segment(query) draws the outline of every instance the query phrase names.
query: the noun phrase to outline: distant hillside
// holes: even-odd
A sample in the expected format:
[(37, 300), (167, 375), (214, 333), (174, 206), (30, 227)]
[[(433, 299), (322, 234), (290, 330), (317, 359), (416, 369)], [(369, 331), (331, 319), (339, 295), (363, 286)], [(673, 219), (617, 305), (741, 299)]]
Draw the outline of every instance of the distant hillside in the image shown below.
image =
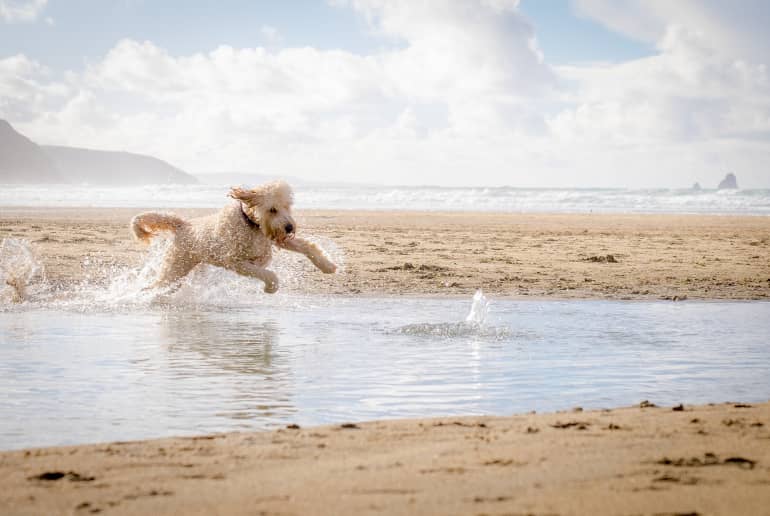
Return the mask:
[(18, 183), (88, 183), (94, 185), (111, 185), (122, 186), (152, 184), (185, 184), (198, 183), (196, 178), (162, 160), (149, 156), (124, 152), (102, 151), (60, 146), (39, 146), (15, 130), (7, 121), (0, 119), (0, 184)]
[(0, 119), (0, 183), (61, 183), (66, 182), (59, 173), (53, 161), (42, 148), (24, 136), (14, 130), (8, 122)]
[(42, 146), (51, 158), (61, 173), (69, 182), (121, 186), (152, 184), (186, 184), (197, 183), (196, 179), (190, 175), (162, 160), (149, 156), (124, 152), (104, 151), (58, 146)]

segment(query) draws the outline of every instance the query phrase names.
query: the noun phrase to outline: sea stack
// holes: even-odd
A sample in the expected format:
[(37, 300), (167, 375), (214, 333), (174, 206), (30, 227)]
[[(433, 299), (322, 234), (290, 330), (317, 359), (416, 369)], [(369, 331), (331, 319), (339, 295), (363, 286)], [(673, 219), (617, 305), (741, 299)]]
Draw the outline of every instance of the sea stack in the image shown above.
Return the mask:
[(728, 173), (723, 180), (719, 183), (718, 188), (719, 190), (726, 189), (737, 189), (738, 187), (736, 176), (732, 173)]

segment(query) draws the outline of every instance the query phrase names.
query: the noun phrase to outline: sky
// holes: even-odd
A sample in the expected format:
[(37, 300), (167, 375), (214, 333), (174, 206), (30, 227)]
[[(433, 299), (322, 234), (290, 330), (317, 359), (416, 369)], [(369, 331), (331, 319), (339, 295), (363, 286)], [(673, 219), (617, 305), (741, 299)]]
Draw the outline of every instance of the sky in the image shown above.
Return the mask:
[(242, 172), (317, 180), (394, 184), (505, 185), (528, 187), (689, 187), (695, 182), (713, 188), (728, 171), (736, 174), (742, 187), (770, 188), (770, 3), (763, 0), (311, 0), (262, 1), (233, 0), (0, 0), (0, 116), (36, 142), (153, 154), (191, 173)]

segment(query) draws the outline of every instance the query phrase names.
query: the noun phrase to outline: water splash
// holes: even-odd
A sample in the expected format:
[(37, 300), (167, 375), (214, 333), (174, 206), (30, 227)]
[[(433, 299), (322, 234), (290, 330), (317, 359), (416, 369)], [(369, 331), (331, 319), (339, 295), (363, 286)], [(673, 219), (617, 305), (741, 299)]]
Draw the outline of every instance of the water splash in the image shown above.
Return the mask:
[[(26, 286), (42, 269), (27, 241), (3, 240), (3, 253), (0, 260), (0, 300), (3, 309), (12, 310), (22, 297), (26, 306), (63, 309), (77, 311), (110, 311), (141, 310), (156, 307), (170, 310), (196, 308), (243, 308), (263, 304), (294, 306), (304, 303), (304, 276), (317, 273), (304, 256), (284, 251), (276, 251), (271, 268), (279, 277), (281, 290), (276, 294), (264, 294), (262, 282), (214, 266), (200, 265), (178, 283), (167, 287), (152, 287), (158, 276), (170, 239), (155, 238), (137, 267), (121, 266), (101, 262), (97, 257), (85, 256), (81, 263), (83, 277), (74, 283), (54, 286), (45, 283), (34, 289), (16, 288), (16, 284)], [(338, 274), (343, 270), (344, 254), (330, 239), (315, 239), (339, 267)]]
[(489, 310), (489, 302), (481, 289), (478, 289), (475, 293), (470, 311), (465, 320), (466, 323), (475, 324), (481, 326), (485, 325)]
[(392, 333), (404, 335), (449, 338), (478, 338), (496, 340), (500, 340), (510, 337), (513, 333), (510, 328), (504, 326), (500, 327), (490, 325), (487, 320), (489, 314), (490, 302), (480, 289), (474, 294), (470, 310), (464, 321), (451, 323), (420, 323), (403, 326), (396, 329)]
[(26, 301), (29, 295), (29, 287), (33, 280), (42, 276), (42, 267), (33, 252), (29, 242), (23, 239), (7, 238), (0, 241), (0, 302), (9, 303), (20, 303)]

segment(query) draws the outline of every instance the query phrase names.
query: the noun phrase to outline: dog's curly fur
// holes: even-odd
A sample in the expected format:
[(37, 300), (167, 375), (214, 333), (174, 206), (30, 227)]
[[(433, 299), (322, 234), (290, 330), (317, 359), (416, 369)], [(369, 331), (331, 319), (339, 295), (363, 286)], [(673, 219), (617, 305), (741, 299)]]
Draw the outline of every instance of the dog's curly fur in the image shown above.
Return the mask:
[(213, 215), (187, 220), (170, 213), (147, 212), (136, 215), (130, 223), (136, 239), (147, 242), (159, 231), (170, 231), (174, 233), (174, 238), (165, 256), (158, 280), (154, 286), (165, 286), (174, 283), (189, 273), (196, 265), (204, 263), (229, 269), (243, 275), (257, 278), (264, 282), (264, 292), (273, 293), (278, 290), (278, 279), (274, 272), (267, 269), (272, 257), (272, 246), (300, 253), (308, 257), (314, 265), (324, 273), (335, 273), (336, 266), (317, 245), (295, 236), (296, 224), (291, 214), (293, 195), (290, 186), (282, 181), (275, 181), (252, 189), (232, 188), (229, 194), (235, 201)]

